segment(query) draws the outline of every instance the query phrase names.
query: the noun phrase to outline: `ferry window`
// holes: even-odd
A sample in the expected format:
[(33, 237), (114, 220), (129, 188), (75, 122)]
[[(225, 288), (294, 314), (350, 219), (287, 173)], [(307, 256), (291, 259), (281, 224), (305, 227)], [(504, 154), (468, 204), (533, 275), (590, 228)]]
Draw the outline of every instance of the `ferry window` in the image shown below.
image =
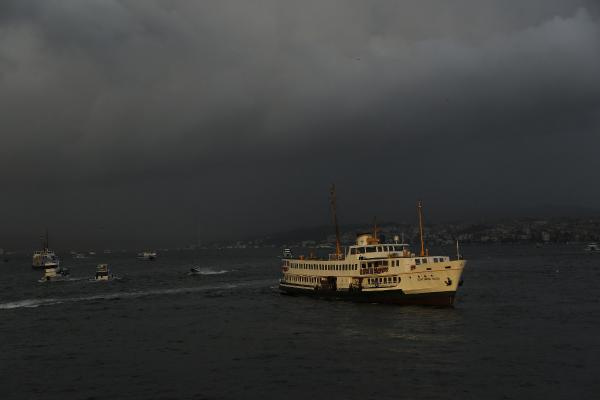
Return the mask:
[(366, 249), (365, 251), (365, 247), (359, 247), (361, 248), (357, 248), (357, 252), (361, 254), (364, 253), (365, 253)]
[(393, 283), (396, 283), (397, 281), (397, 277), (394, 276), (393, 279)]
[(350, 254), (356, 254), (356, 248), (351, 248)]
[(423, 258), (422, 260), (422, 264), (423, 262), (424, 264), (428, 262), (427, 258)]
[(420, 259), (415, 259), (415, 263), (416, 265), (420, 265), (421, 261)]
[(376, 249), (377, 252), (382, 252), (383, 250), (382, 246), (377, 246)]
[(399, 266), (400, 265), (399, 260), (396, 260), (396, 266)]
[(367, 253), (376, 252), (376, 247), (374, 246), (368, 246), (370, 247), (366, 247), (366, 251)]

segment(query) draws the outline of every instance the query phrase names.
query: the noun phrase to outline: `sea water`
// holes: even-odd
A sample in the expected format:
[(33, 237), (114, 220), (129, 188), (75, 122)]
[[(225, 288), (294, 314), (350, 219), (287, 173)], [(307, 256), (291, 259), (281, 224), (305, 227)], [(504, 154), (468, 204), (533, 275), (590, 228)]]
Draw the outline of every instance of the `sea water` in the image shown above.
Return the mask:
[[(504, 246), (464, 247), (468, 263), (454, 308), (409, 307), (329, 301), (281, 295), (276, 288), (280, 272), (279, 249), (163, 252), (156, 261), (136, 261), (134, 253), (102, 255), (80, 260), (63, 259), (63, 265), (72, 268), (70, 282), (38, 283), (42, 271), (31, 270), (27, 257), (0, 264), (0, 399), (180, 399), (305, 398), (376, 399), (523, 399), (594, 398), (600, 394), (600, 255), (586, 254), (581, 246)], [(97, 263), (106, 263), (121, 280), (99, 283), (89, 282)], [(191, 267), (198, 267), (202, 273), (189, 275)]]

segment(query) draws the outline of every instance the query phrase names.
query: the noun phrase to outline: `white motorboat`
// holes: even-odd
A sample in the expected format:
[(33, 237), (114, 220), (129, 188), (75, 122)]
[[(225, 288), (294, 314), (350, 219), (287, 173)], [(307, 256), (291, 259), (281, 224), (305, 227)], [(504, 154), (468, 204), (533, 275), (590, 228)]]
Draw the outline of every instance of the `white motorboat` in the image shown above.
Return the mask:
[(585, 249), (588, 252), (600, 252), (600, 246), (597, 244), (599, 243), (591, 242), (593, 243), (588, 243)]
[(117, 275), (112, 274), (110, 270), (109, 269), (107, 264), (98, 264), (96, 268), (96, 272), (94, 277), (89, 280), (96, 281), (108, 281), (118, 279)]
[(145, 251), (137, 254), (137, 259), (141, 260), (150, 261), (155, 260), (157, 256), (157, 253), (154, 251)]
[(57, 266), (55, 267), (49, 267), (45, 268), (45, 272), (43, 277), (39, 279), (39, 282), (46, 282), (61, 281), (68, 280), (70, 273), (68, 269)]

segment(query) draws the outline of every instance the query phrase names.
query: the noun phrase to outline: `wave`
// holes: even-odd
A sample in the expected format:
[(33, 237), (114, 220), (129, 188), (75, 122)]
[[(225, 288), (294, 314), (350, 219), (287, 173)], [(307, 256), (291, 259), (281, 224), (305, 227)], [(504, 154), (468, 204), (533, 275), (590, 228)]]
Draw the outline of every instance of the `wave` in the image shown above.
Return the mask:
[(36, 308), (42, 306), (47, 306), (66, 303), (70, 303), (103, 300), (115, 300), (129, 298), (133, 298), (156, 295), (163, 295), (188, 293), (224, 289), (232, 289), (241, 286), (234, 284), (227, 284), (223, 285), (219, 285), (196, 287), (161, 289), (142, 291), (120, 292), (78, 297), (51, 298), (26, 299), (10, 302), (0, 303), (0, 310), (4, 310), (22, 308)]
[(40, 306), (47, 305), (58, 304), (62, 302), (61, 300), (57, 299), (52, 299), (28, 299), (11, 302), (4, 303), (0, 303), (0, 309), (5, 309), (26, 308), (35, 308)]

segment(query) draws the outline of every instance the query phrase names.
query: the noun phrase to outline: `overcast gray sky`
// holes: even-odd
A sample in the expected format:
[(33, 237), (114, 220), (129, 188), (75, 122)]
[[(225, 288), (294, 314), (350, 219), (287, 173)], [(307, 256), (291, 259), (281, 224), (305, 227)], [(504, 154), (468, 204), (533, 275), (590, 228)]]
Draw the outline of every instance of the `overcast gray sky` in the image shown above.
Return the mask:
[(168, 245), (204, 239), (240, 236), (328, 223), (328, 185), (335, 181), (339, 188), (340, 220), (349, 223), (372, 219), (403, 220), (413, 217), (415, 199), (423, 197), (430, 219), (476, 218), (504, 214), (542, 204), (570, 205), (595, 208), (600, 200), (600, 4), (590, 0), (501, 0), (319, 1), (55, 0), (3, 0), (0, 4), (0, 242), (34, 244), (46, 224), (64, 247), (104, 245)]

